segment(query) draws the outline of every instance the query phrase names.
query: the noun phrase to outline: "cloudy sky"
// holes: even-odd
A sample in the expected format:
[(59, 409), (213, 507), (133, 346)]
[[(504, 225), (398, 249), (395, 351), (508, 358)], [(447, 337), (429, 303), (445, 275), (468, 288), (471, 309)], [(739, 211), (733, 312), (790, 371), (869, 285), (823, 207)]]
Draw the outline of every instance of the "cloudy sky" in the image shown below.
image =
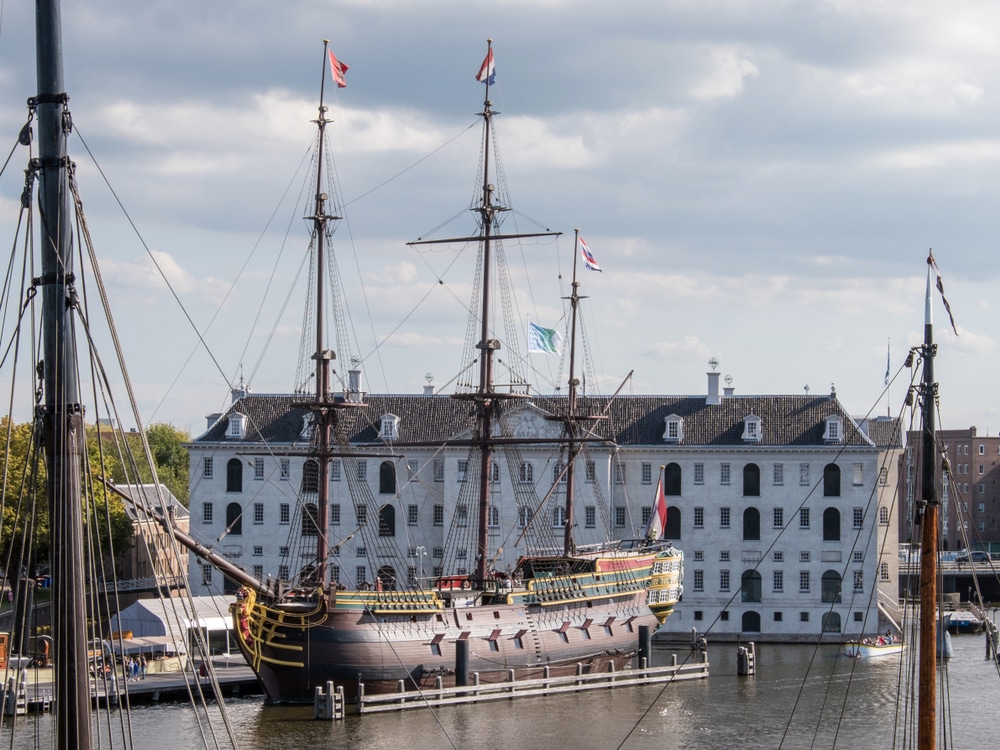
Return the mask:
[[(367, 0), (204, 3), (191, 0), (64, 0), (65, 75), (76, 132), (69, 144), (145, 421), (167, 421), (197, 434), (228, 399), (227, 383), (243, 369), (255, 392), (290, 392), (294, 383), (301, 299), (287, 296), (308, 240), (297, 200), (314, 128), (324, 37), (349, 68), (347, 88), (328, 92), (331, 140), (346, 219), (335, 235), (356, 343), (370, 391), (419, 392), (429, 372), (444, 391), (459, 369), (471, 265), (454, 251), (418, 252), (404, 244), (447, 224), (438, 234), (466, 233), (476, 175), (483, 87), (472, 79), (493, 38), (498, 80), (492, 89), (505, 171), (521, 232), (546, 226), (564, 235), (517, 251), (518, 315), (557, 327), (578, 226), (605, 271), (583, 277), (589, 341), (603, 392), (610, 392), (633, 369), (629, 393), (702, 394), (712, 356), (741, 394), (825, 393), (833, 385), (852, 414), (897, 412), (908, 377), (903, 373), (883, 396), (888, 343), (893, 374), (921, 335), (927, 249), (934, 248), (960, 335), (951, 333), (942, 307), (936, 307), (943, 426), (996, 435), (1000, 425), (996, 236), (1000, 217), (1000, 7), (993, 2), (716, 0), (643, 2), (636, 0)], [(0, 5), (0, 124), (12, 145), (26, 116), (23, 101), (35, 92), (32, 3)], [(12, 236), (23, 175), (23, 152), (0, 178), (0, 225)], [(155, 257), (209, 347), (208, 354), (152, 265)], [(533, 354), (539, 389), (550, 392), (553, 363)], [(92, 154), (141, 236), (127, 222), (84, 145)]]

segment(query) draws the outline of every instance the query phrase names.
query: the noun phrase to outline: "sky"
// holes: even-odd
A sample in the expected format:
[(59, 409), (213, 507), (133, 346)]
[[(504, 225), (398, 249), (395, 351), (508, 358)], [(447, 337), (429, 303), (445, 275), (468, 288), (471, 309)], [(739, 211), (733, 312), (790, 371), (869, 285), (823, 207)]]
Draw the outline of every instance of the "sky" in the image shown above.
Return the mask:
[[(483, 86), (473, 80), (492, 38), (498, 81), (489, 91), (518, 231), (550, 228), (563, 236), (521, 247), (511, 258), (518, 317), (559, 328), (578, 227), (604, 271), (581, 276), (587, 338), (601, 392), (613, 392), (632, 370), (626, 393), (704, 394), (711, 357), (739, 394), (836, 393), (852, 415), (899, 413), (909, 374), (895, 375), (922, 333), (927, 251), (933, 247), (959, 334), (935, 299), (942, 428), (1000, 432), (997, 290), (1000, 258), (995, 248), (1000, 210), (1000, 7), (993, 2), (708, 0), (662, 2), (567, 0), (374, 0), (207, 3), (188, 0), (65, 0), (62, 7), (65, 78), (75, 130), (69, 146), (144, 423), (167, 422), (197, 435), (225, 404), (240, 371), (258, 394), (293, 390), (302, 300), (292, 290), (308, 239), (299, 202), (303, 159), (313, 140), (325, 38), (348, 68), (346, 89), (326, 88), (333, 161), (343, 205), (335, 245), (350, 311), (353, 348), (373, 392), (420, 393), (428, 381), (445, 393), (459, 371), (472, 269), (463, 253), (407, 247), (409, 240), (471, 231), (470, 198), (476, 187)], [(12, 145), (26, 118), (25, 100), (35, 93), (33, 3), (0, 3), (0, 127)], [(26, 158), (22, 149), (0, 178), (0, 227), (13, 238)], [(531, 354), (537, 389), (550, 393), (559, 372), (551, 355)]]

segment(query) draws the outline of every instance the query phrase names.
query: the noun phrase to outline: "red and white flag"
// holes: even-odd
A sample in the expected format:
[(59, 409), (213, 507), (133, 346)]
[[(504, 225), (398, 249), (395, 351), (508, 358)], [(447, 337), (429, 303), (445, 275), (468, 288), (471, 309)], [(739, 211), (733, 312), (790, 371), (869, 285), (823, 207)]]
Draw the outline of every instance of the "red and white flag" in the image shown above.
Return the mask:
[(348, 65), (339, 61), (331, 50), (328, 50), (333, 80), (336, 82), (339, 88), (343, 88), (347, 86), (345, 78), (345, 73), (350, 69)]
[(662, 537), (666, 524), (668, 508), (663, 486), (662, 470), (657, 484), (656, 495), (649, 524), (647, 530), (647, 540), (656, 541)]

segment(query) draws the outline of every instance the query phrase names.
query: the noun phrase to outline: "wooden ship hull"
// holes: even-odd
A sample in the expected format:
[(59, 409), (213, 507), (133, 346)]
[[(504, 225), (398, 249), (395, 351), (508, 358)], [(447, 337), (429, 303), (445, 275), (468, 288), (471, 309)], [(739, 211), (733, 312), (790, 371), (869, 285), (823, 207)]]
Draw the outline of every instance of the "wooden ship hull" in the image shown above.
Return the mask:
[[(552, 675), (571, 674), (580, 669), (587, 673), (625, 666), (636, 652), (640, 625), (654, 629), (669, 615), (680, 594), (683, 554), (660, 544), (647, 551), (574, 558), (531, 558), (535, 576), (508, 590), (500, 580), (493, 591), (474, 591), (455, 579), (428, 591), (334, 591), (312, 602), (289, 599), (271, 604), (244, 588), (232, 609), (239, 648), (257, 675), (270, 703), (312, 703), (316, 688), (334, 681), (352, 699), (361, 683), (367, 693), (396, 692), (402, 680), (405, 690), (434, 686), (440, 677), (444, 686), (455, 685), (457, 642), (468, 641), (468, 673), (485, 683), (524, 678), (541, 677), (546, 666)], [(575, 571), (544, 577), (542, 568), (569, 564)]]

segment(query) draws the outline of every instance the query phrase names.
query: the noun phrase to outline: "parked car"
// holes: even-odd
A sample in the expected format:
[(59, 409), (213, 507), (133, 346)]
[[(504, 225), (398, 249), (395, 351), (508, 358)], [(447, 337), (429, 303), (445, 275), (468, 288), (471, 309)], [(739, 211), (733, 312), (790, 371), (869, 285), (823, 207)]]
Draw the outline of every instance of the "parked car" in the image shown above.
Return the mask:
[(980, 563), (989, 562), (991, 558), (989, 553), (982, 551), (967, 551), (956, 556), (955, 561), (958, 563)]

